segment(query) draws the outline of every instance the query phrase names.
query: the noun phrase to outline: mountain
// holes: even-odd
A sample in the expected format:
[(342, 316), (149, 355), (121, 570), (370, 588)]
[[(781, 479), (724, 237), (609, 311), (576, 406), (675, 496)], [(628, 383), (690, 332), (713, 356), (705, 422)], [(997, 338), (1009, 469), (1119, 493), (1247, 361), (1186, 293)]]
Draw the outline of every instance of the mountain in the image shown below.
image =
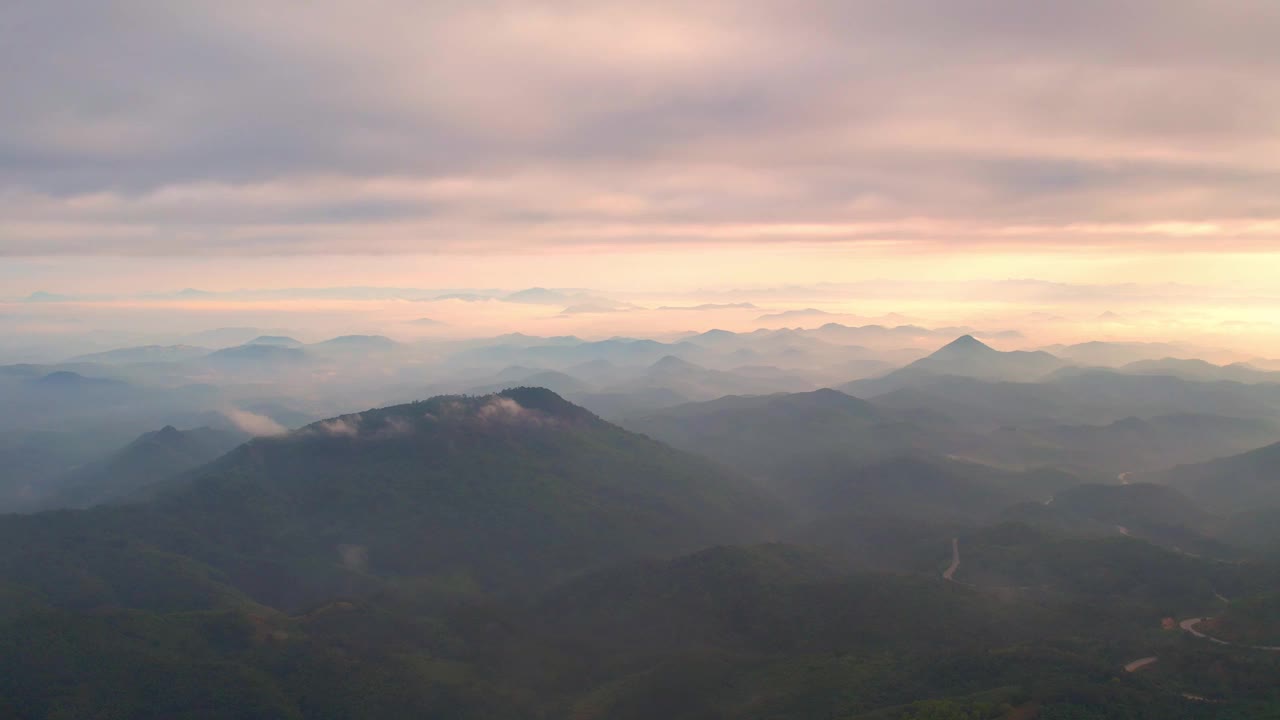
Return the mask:
[(806, 393), (724, 397), (710, 401), (686, 404), (623, 420), (623, 426), (686, 450), (696, 452), (753, 475), (782, 476), (800, 462), (836, 456), (858, 462), (915, 447), (922, 434), (869, 403), (829, 388)]
[(543, 389), (520, 388), (485, 397), (450, 396), (331, 418), (282, 436), (256, 438), (198, 470), (152, 488), (150, 501), (122, 507), (102, 507), (62, 516), (42, 515), (0, 518), (0, 577), (43, 595), (56, 605), (81, 607), (101, 605), (180, 609), (215, 606), (242, 594), (277, 607), (294, 608), (398, 577), (420, 577), (480, 587), (536, 587), (563, 576), (629, 558), (657, 556), (766, 535), (778, 514), (741, 479), (702, 460), (625, 431)]
[(1135, 374), (1158, 375), (1167, 375), (1195, 381), (1230, 381), (1244, 383), (1280, 383), (1280, 372), (1272, 372), (1255, 368), (1243, 363), (1238, 363), (1222, 366), (1198, 359), (1163, 358), (1158, 360), (1144, 360), (1127, 364), (1119, 368), (1120, 372)]
[[(1012, 503), (1031, 498), (1041, 500), (1059, 488), (1080, 481), (1073, 473), (1033, 468), (1023, 473), (943, 456), (963, 449), (983, 447), (984, 436), (925, 412), (904, 412), (882, 407), (828, 388), (814, 392), (745, 397), (732, 396), (706, 402), (686, 404), (624, 419), (622, 425), (688, 451), (700, 454), (756, 478), (763, 486), (806, 513), (866, 511), (871, 507), (955, 519), (987, 516)], [(949, 514), (943, 506), (950, 503), (957, 512)]]
[[(1139, 636), (1132, 626), (1181, 602), (1213, 601), (1204, 565), (1134, 541), (1113, 544), (1055, 540), (1001, 530), (960, 542), (985, 556), (1003, 550), (1028, 561), (1029, 568), (1011, 568), (997, 555), (997, 570), (1023, 571), (1022, 578), (1051, 587), (1081, 588), (1063, 600), (1045, 600), (1043, 594), (1009, 588), (988, 589), (921, 577), (833, 573), (807, 553), (783, 546), (712, 549), (663, 563), (626, 566), (582, 577), (541, 599), (531, 613), (547, 635), (563, 639), (582, 660), (582, 674), (598, 673), (612, 680), (575, 705), (574, 717), (586, 720), (821, 718), (928, 720), (1020, 718), (1210, 718), (1224, 703), (1203, 712), (1163, 685), (1153, 691), (1150, 678), (1136, 678), (1120, 669), (1137, 647), (1150, 652), (1153, 641), (1171, 664), (1178, 637)], [(1248, 672), (1260, 689), (1228, 696), (1231, 702), (1263, 693), (1272, 664), (1263, 658)], [(1110, 639), (1108, 651), (1087, 650), (1079, 638), (1102, 634)]]
[(4, 417), (0, 417), (0, 427), (48, 427), (73, 417), (81, 417), (127, 407), (140, 401), (149, 394), (147, 390), (116, 379), (84, 375), (68, 370), (59, 370), (34, 377), (24, 377), (8, 386), (3, 397), (6, 405)]
[[(329, 418), (285, 435), (251, 440), (201, 468), (161, 483), (140, 503), (0, 518), (0, 715), (7, 717), (252, 718), (451, 718), (481, 720), (570, 717), (585, 720), (812, 718), (1152, 718), (1261, 717), (1274, 695), (1275, 659), (1157, 630), (1162, 617), (1197, 617), (1223, 608), (1215, 593), (1242, 598), (1276, 586), (1265, 565), (1214, 562), (1127, 537), (1068, 537), (1020, 524), (972, 527), (1013, 498), (1043, 497), (1075, 482), (1055, 471), (1010, 472), (937, 457), (899, 456), (810, 478), (811, 506), (832, 514), (860, 511), (854, 531), (879, 523), (863, 549), (880, 555), (887, 573), (853, 572), (826, 550), (767, 543), (790, 517), (730, 470), (612, 425), (544, 389), (519, 388), (484, 397), (448, 396)], [(727, 399), (725, 405), (777, 402), (780, 415), (895, 418), (872, 404), (826, 390), (797, 397)], [(1235, 631), (1271, 630), (1274, 605), (1265, 603), (1235, 620)], [(1141, 675), (1124, 671), (1126, 662), (1159, 655), (1160, 665)]]
[[(86, 614), (41, 608), (0, 623), (0, 705), (10, 717), (246, 718), (450, 718), (478, 720), (573, 717), (582, 720), (731, 720), (828, 718), (923, 720), (1031, 718), (1123, 718), (1263, 718), (1274, 686), (1274, 667), (1258, 653), (1226, 654), (1149, 630), (1162, 613), (1207, 585), (1200, 565), (1169, 554), (1101, 543), (1060, 543), (1002, 530), (960, 541), (975, 558), (994, 547), (1030, 560), (1029, 572), (1055, 585), (1088, 582), (1087, 590), (1061, 601), (1033, 591), (979, 588), (927, 576), (839, 573), (805, 549), (779, 545), (711, 548), (671, 559), (625, 563), (572, 578), (547, 591), (496, 598), (447, 596), (431, 586), (406, 582), (375, 594), (329, 601), (292, 615), (249, 604), (211, 611), (167, 614), (103, 609)], [(1153, 679), (1122, 671), (1123, 662), (1156, 651), (1172, 670)], [(1188, 702), (1180, 693), (1210, 693), (1211, 703)], [(1269, 604), (1249, 616), (1269, 620)], [(939, 543), (937, 554), (943, 561), (951, 543)]]
[(193, 345), (217, 348), (224, 348), (241, 345), (249, 342), (254, 338), (265, 335), (285, 335), (289, 333), (282, 329), (268, 329), (253, 327), (223, 327), (190, 334), (182, 339), (184, 343)]
[(1080, 478), (1065, 471), (1048, 468), (1014, 471), (921, 453), (907, 453), (866, 464), (852, 465), (842, 462), (799, 463), (782, 486), (771, 485), (779, 494), (809, 517), (821, 517), (835, 513), (843, 514), (855, 509), (860, 515), (908, 518), (918, 521), (976, 523), (992, 520), (1005, 508), (1023, 501), (1048, 497), (1061, 490), (1079, 484)]
[(1265, 420), (1185, 413), (1144, 418), (1127, 417), (1108, 424), (1089, 425), (1029, 423), (1019, 425), (1005, 425), (992, 432), (978, 445), (967, 448), (965, 453), (979, 459), (1007, 465), (1065, 464), (1084, 466), (1117, 474), (1160, 469), (1179, 463), (1196, 462), (1257, 448), (1280, 438), (1280, 428)]
[[(926, 409), (974, 429), (1033, 423), (1050, 424), (1107, 424), (1131, 417), (1146, 418), (1171, 415), (1207, 415), (1268, 421), (1280, 412), (1280, 388), (1269, 384), (1252, 385), (1229, 382), (1196, 382), (1168, 376), (1129, 375), (1111, 370), (1066, 368), (1039, 382), (996, 382), (965, 377), (921, 375), (910, 384), (874, 397), (878, 406), (900, 409)], [(866, 381), (874, 386), (878, 381)]]
[(205, 356), (211, 351), (207, 348), (189, 345), (149, 345), (136, 347), (122, 348), (79, 356), (69, 362), (83, 362), (109, 364), (155, 363), (164, 362), (181, 362), (195, 359)]
[(511, 368), (499, 373), (500, 379), (468, 389), (465, 394), (474, 395), (487, 395), (515, 387), (530, 386), (545, 388), (563, 396), (568, 396), (590, 392), (591, 386), (565, 373), (549, 370), (539, 370), (528, 368), (520, 368), (521, 372), (513, 372)]
[(144, 434), (106, 459), (83, 466), (63, 477), (50, 481), (42, 506), (46, 508), (81, 507), (128, 500), (144, 488), (206, 463), (226, 453), (247, 439), (245, 435), (206, 427), (183, 431), (167, 426), (160, 430)]
[(1188, 497), (1169, 487), (1144, 483), (1111, 485), (1087, 484), (1067, 489), (1055, 494), (1051, 503), (1043, 506), (1064, 514), (1090, 518), (1105, 523), (1137, 527), (1154, 525), (1159, 526), (1181, 526), (1191, 528), (1202, 528), (1211, 520), (1211, 515)]
[(742, 338), (738, 333), (716, 328), (711, 329), (686, 338), (687, 340), (696, 344), (712, 346), (720, 345), (726, 343), (736, 343)]
[(1101, 602), (1120, 607), (1126, 604), (1147, 605), (1146, 613), (1179, 616), (1189, 608), (1215, 606), (1215, 587), (1226, 593), (1249, 585), (1248, 570), (1117, 534), (1101, 538), (1064, 537), (1020, 524), (999, 524), (976, 530), (959, 537), (960, 564), (954, 579), (977, 586), (1029, 590)]
[(346, 355), (351, 354), (385, 353), (393, 351), (399, 348), (400, 344), (389, 338), (379, 335), (344, 335), (310, 345), (309, 348), (321, 353)]
[(1074, 475), (1047, 469), (1018, 472), (937, 456), (952, 447), (979, 442), (976, 436), (925, 416), (888, 410), (829, 388), (813, 392), (750, 397), (730, 397), (678, 406), (623, 420), (624, 426), (691, 452), (699, 453), (753, 477), (777, 497), (807, 516), (856, 511), (865, 514), (881, 511), (955, 520), (990, 516), (1005, 506), (1030, 498), (1043, 499), (1057, 489), (1080, 481)]
[(52, 372), (29, 381), (28, 386), (60, 391), (85, 392), (96, 390), (122, 389), (127, 387), (127, 383), (113, 379), (96, 377), (88, 377), (72, 371), (61, 370)]
[(995, 350), (970, 335), (963, 335), (929, 355), (907, 366), (907, 368), (936, 375), (955, 375), (983, 379), (1017, 381), (1036, 380), (1065, 365), (1064, 361), (1044, 351), (1019, 351), (1003, 352)]
[(608, 387), (607, 391), (621, 393), (650, 392), (656, 390), (667, 390), (688, 400), (703, 400), (734, 394), (768, 392), (808, 385), (805, 381), (788, 375), (776, 376), (745, 375), (727, 371), (709, 369), (672, 355), (667, 355), (654, 362), (638, 376)]
[(1191, 349), (1185, 346), (1167, 343), (1149, 342), (1117, 342), (1091, 341), (1070, 345), (1052, 345), (1040, 349), (1071, 362), (1086, 366), (1118, 367), (1135, 362), (1184, 355)]
[(567, 368), (565, 372), (574, 377), (596, 384), (609, 384), (618, 380), (622, 374), (622, 368), (606, 359), (596, 359), (577, 364)]
[(307, 363), (310, 359), (307, 351), (299, 348), (268, 344), (247, 344), (218, 350), (206, 356), (201, 362), (216, 369), (229, 371), (246, 370), (269, 370), (281, 367), (297, 366)]
[(956, 376), (995, 381), (1027, 382), (1041, 379), (1066, 364), (1063, 360), (1042, 351), (1020, 351), (1004, 352), (995, 350), (970, 335), (963, 335), (935, 352), (883, 377), (852, 382), (839, 388), (859, 397), (874, 397), (928, 378), (942, 376)]
[(304, 344), (292, 337), (284, 336), (263, 335), (252, 339), (245, 345), (265, 345), (281, 347), (296, 348), (300, 347)]
[(689, 343), (666, 343), (648, 339), (618, 338), (586, 342), (580, 340), (557, 342), (547, 338), (509, 337), (497, 338), (498, 343), (469, 348), (458, 353), (450, 360), (456, 365), (467, 368), (515, 365), (526, 365), (561, 370), (584, 363), (602, 360), (622, 366), (648, 365), (668, 355), (685, 355), (701, 349)]
[(1057, 492), (1050, 501), (1027, 503), (1009, 508), (1002, 515), (1006, 519), (1030, 523), (1072, 534), (1140, 537), (1156, 544), (1215, 557), (1237, 556), (1238, 551), (1215, 539), (1222, 521), (1191, 499), (1170, 487), (1145, 483), (1112, 485), (1084, 484)]
[(1280, 509), (1280, 442), (1248, 452), (1197, 464), (1182, 465), (1167, 470), (1137, 475), (1134, 480), (1164, 484), (1174, 488), (1206, 507), (1222, 512), (1240, 512), (1264, 509)]

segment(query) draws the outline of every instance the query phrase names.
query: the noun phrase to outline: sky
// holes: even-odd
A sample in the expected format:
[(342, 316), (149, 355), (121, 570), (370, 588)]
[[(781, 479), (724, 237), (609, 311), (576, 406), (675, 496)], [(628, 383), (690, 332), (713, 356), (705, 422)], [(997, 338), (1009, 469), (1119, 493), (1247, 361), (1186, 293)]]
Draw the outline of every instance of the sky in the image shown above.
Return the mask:
[[(1269, 324), (1280, 300), (1280, 4), (1272, 0), (968, 0), (687, 2), (376, 0), (361, 2), (43, 0), (0, 6), (0, 318), (52, 316), (19, 301), (34, 291), (77, 296), (79, 317), (188, 287), (222, 294), (241, 289), (348, 287), (463, 288), (577, 287), (649, 310), (674, 302), (701, 304), (737, 289), (736, 303), (774, 297), (772, 311), (808, 308), (864, 318), (897, 312), (929, 321), (1017, 325), (1034, 313), (1070, 317), (1075, 335), (1106, 311), (1130, 319), (1118, 334), (1223, 333), (1280, 350)], [(222, 295), (197, 308), (157, 296), (146, 300), (147, 311), (325, 313), (336, 309)], [(621, 316), (575, 318), (573, 327), (675, 329), (676, 321)], [(559, 311), (532, 319), (510, 307), (484, 311), (513, 325), (566, 326)], [(355, 324), (417, 311), (383, 305), (343, 305)], [(1047, 299), (1007, 292), (1011, 280), (1075, 288)], [(434, 308), (462, 323), (480, 322), (466, 313)], [(767, 290), (792, 288), (785, 303)]]

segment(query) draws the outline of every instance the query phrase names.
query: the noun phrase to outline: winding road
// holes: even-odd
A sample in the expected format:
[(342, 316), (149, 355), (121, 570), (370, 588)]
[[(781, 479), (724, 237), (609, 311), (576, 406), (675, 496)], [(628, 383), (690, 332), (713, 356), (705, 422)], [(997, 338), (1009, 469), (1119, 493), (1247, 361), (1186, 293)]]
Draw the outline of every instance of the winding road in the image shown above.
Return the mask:
[[(1280, 646), (1247, 645), (1225, 641), (1202, 632), (1196, 628), (1198, 624), (1210, 619), (1205, 617), (1194, 617), (1180, 621), (1179, 626), (1181, 630), (1190, 634), (1194, 637), (1207, 640), (1218, 645), (1273, 652), (1280, 652)], [(942, 578), (947, 581), (955, 583), (954, 575), (960, 565), (959, 538), (953, 538), (951, 542), (952, 548), (952, 561), (942, 574)], [(1135, 672), (1147, 667), (1158, 661), (1158, 657), (1150, 656), (1137, 659), (1123, 665), (1125, 672)], [(1221, 601), (1229, 603), (1229, 600), (1215, 591), (1214, 596)], [(1129, 534), (1126, 528), (1117, 525), (1117, 529), (1125, 535)], [(1189, 699), (1209, 701), (1197, 696), (1188, 696)]]
[(1179, 627), (1184, 631), (1198, 638), (1204, 639), (1216, 644), (1233, 647), (1274, 652), (1280, 652), (1280, 646), (1271, 646), (1249, 645), (1225, 641), (1207, 634), (1198, 630), (1196, 626), (1200, 623), (1210, 619), (1205, 617), (1196, 617), (1183, 620), (1179, 623)]
[(1154, 656), (1150, 656), (1135, 660), (1128, 663), (1123, 667), (1126, 672), (1135, 672), (1156, 662), (1158, 658)]
[(954, 575), (960, 564), (960, 558), (958, 542), (958, 538), (952, 538), (952, 560), (950, 565), (942, 574), (943, 579), (954, 582)]
[[(1209, 619), (1204, 617), (1194, 617), (1179, 621), (1179, 628), (1195, 637), (1220, 645), (1245, 649), (1280, 652), (1280, 646), (1269, 646), (1247, 645), (1225, 641), (1202, 632), (1196, 626), (1200, 623)], [(1124, 671), (1129, 672), (1136, 672), (1156, 662), (1159, 658), (1152, 656), (1132, 661), (1124, 665)], [(1198, 695), (1183, 694), (1188, 699), (1205, 702), (1216, 702)]]

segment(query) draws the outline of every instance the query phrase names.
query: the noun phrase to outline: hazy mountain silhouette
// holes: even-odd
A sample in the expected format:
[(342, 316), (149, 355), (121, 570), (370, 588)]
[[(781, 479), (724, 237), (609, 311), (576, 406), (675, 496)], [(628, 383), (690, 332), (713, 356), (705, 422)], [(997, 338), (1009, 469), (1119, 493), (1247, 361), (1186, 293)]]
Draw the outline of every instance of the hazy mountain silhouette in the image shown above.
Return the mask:
[(306, 350), (299, 348), (267, 344), (249, 344), (219, 350), (209, 354), (201, 362), (218, 369), (233, 371), (242, 369), (251, 371), (276, 369), (281, 366), (294, 366), (306, 363), (310, 358)]
[(145, 488), (215, 459), (248, 439), (246, 435), (207, 427), (184, 431), (168, 426), (160, 430), (145, 434), (106, 459), (86, 465), (63, 477), (51, 481), (42, 505), (47, 508), (70, 507), (86, 507), (98, 504), (128, 500)]
[(210, 349), (191, 345), (147, 345), (143, 346), (122, 348), (83, 355), (74, 358), (69, 362), (82, 362), (112, 364), (179, 362), (197, 359), (210, 353)]
[(1197, 359), (1162, 358), (1157, 360), (1143, 360), (1127, 364), (1119, 368), (1120, 372), (1135, 374), (1160, 375), (1167, 375), (1195, 381), (1229, 381), (1245, 383), (1280, 383), (1280, 372), (1261, 370), (1242, 363), (1221, 366)]
[(1059, 344), (1045, 347), (1040, 349), (1071, 362), (1085, 366), (1117, 367), (1139, 361), (1181, 356), (1185, 357), (1191, 349), (1183, 345), (1170, 343), (1148, 342), (1124, 342), (1090, 341), (1068, 345)]
[(263, 335), (252, 339), (245, 345), (267, 345), (283, 347), (301, 347), (303, 343), (291, 337), (283, 336)]

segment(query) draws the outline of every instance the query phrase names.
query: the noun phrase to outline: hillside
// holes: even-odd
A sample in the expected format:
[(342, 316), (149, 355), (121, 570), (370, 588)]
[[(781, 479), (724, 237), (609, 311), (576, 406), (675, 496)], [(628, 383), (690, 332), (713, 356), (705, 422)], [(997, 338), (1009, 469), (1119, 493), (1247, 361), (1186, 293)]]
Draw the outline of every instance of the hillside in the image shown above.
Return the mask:
[(1003, 518), (1025, 522), (1071, 535), (1096, 536), (1131, 536), (1181, 552), (1219, 559), (1234, 559), (1242, 554), (1241, 548), (1254, 543), (1240, 543), (1241, 529), (1235, 518), (1211, 514), (1194, 501), (1170, 487), (1143, 483), (1105, 485), (1086, 484), (1060, 491), (1048, 503), (1032, 502), (1009, 507), (1003, 514)]
[(1166, 484), (1179, 490), (1197, 502), (1223, 512), (1255, 511), (1266, 508), (1280, 508), (1280, 442), (1248, 452), (1197, 464), (1182, 465), (1168, 470), (1141, 475), (1142, 481)]

